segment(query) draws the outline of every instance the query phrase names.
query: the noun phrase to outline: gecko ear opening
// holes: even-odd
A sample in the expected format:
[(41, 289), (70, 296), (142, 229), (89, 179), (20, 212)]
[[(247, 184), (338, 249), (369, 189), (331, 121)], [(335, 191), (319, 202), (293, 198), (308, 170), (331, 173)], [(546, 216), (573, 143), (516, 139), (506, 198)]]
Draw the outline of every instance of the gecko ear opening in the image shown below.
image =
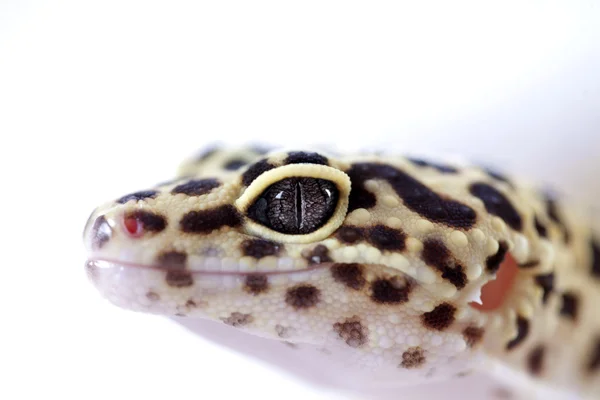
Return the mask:
[(483, 286), (481, 290), (481, 304), (474, 302), (470, 303), (471, 307), (483, 312), (490, 312), (496, 310), (502, 306), (508, 294), (511, 290), (515, 282), (516, 275), (518, 274), (518, 267), (513, 257), (508, 253), (497, 271), (496, 279), (490, 281)]

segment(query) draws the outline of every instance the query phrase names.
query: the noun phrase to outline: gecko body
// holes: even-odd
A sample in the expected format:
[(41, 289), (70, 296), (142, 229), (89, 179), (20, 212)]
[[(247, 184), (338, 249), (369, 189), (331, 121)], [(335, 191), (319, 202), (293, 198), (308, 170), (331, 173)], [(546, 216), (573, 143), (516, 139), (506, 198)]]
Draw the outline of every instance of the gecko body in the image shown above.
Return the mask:
[(464, 379), (473, 373), (487, 375), (504, 386), (491, 385), (489, 397), (502, 396), (497, 387), (530, 386), (528, 393), (537, 393), (536, 388), (588, 398), (600, 397), (600, 286), (600, 250), (588, 222), (547, 194), (499, 174), (474, 165), (451, 164), (413, 158), (370, 155), (331, 156), (322, 152), (296, 150), (264, 152), (254, 149), (214, 149), (183, 163), (175, 180), (113, 199), (93, 211), (83, 235), (90, 256), (86, 266), (89, 276), (101, 293), (118, 306), (143, 312), (210, 319), (254, 335), (311, 350), (345, 372), (354, 385), (406, 386)]

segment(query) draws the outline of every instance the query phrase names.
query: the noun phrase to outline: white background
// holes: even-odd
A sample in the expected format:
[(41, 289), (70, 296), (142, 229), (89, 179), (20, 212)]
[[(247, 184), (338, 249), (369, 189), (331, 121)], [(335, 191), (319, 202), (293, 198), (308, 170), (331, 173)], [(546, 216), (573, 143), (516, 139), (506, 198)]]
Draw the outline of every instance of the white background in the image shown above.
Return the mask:
[(0, 164), (1, 168), (0, 359), (0, 398), (173, 399), (279, 398), (294, 399), (332, 398), (282, 372), (195, 336), (167, 319), (122, 311), (103, 301), (84, 277), (81, 232), (87, 216), (95, 204), (170, 177), (180, 159), (214, 140), (236, 143), (251, 141), (291, 144), (329, 143), (351, 149), (390, 147), (399, 151), (458, 153), (555, 186), (572, 197), (594, 203), (600, 194), (600, 6), (591, 1), (536, 2), (506, 1), (493, 8), (485, 2), (411, 2), (421, 6), (365, 2), (288, 2), (22, 1), (0, 0)]

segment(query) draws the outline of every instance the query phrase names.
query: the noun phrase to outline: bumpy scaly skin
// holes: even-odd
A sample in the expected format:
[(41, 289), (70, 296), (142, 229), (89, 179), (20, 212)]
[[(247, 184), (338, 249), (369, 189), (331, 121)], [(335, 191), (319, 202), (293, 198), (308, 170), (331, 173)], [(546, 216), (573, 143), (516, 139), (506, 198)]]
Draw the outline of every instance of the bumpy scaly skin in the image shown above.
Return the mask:
[[(134, 193), (95, 209), (83, 234), (90, 253), (87, 270), (94, 283), (107, 298), (121, 307), (153, 313), (213, 319), (254, 334), (286, 342), (307, 345), (336, 354), (369, 381), (413, 383), (423, 380), (453, 378), (501, 364), (533, 381), (594, 397), (600, 395), (600, 316), (594, 306), (600, 303), (600, 255), (589, 228), (544, 194), (476, 166), (448, 165), (406, 158), (362, 155), (335, 157), (309, 151), (282, 151), (263, 154), (255, 149), (214, 150), (183, 164), (176, 180)], [(288, 234), (274, 231), (250, 216), (250, 207), (269, 185), (290, 177), (313, 177), (333, 182), (340, 194), (336, 207), (321, 227), (307, 234)], [(519, 265), (515, 281), (498, 308), (484, 312), (471, 306), (485, 284), (494, 279), (507, 254)], [(302, 212), (312, 213), (313, 205)]]

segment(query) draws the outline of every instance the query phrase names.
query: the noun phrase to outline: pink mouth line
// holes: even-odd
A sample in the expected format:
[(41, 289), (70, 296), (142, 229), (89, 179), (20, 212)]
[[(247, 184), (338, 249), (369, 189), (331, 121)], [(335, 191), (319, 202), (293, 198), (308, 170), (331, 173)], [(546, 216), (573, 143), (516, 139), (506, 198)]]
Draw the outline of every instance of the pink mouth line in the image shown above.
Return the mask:
[(172, 271), (179, 271), (188, 273), (193, 275), (222, 276), (243, 276), (259, 274), (264, 275), (277, 275), (301, 273), (324, 269), (334, 265), (330, 262), (317, 264), (307, 268), (295, 270), (265, 270), (243, 271), (225, 271), (203, 270), (192, 270), (185, 268), (142, 264), (104, 258), (91, 258), (86, 260), (85, 264), (87, 268), (94, 267), (104, 269), (108, 269), (118, 267), (123, 267), (145, 269), (167, 272)]

